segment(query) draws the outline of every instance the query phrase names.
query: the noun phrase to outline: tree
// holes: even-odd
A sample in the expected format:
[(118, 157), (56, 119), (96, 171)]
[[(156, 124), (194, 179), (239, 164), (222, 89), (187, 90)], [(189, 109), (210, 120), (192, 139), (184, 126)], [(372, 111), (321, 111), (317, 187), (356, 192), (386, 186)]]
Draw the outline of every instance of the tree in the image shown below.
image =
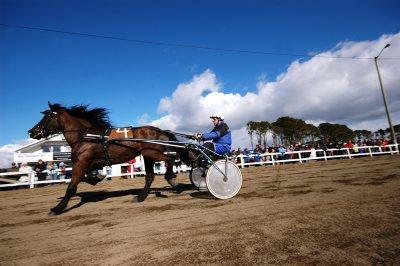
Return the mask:
[(385, 137), (386, 133), (386, 131), (382, 129), (379, 129), (377, 132), (381, 139), (383, 139)]
[(367, 130), (355, 130), (354, 133), (357, 139), (357, 141), (361, 141), (362, 139), (366, 140), (364, 139), (369, 139), (371, 138), (372, 132)]
[(250, 137), (250, 142), (253, 149), (253, 134), (256, 129), (256, 123), (253, 121), (249, 121), (248, 123), (247, 121), (246, 128), (248, 133)]
[(266, 144), (266, 136), (269, 130), (271, 125), (270, 124), (268, 121), (258, 121), (260, 122), (255, 122), (255, 130), (257, 137), (258, 143), (259, 145), (263, 144), (265, 148)]
[(314, 143), (316, 138), (320, 136), (320, 132), (319, 128), (312, 124), (306, 124), (305, 129), (305, 135), (302, 137), (310, 137), (312, 142)]
[(283, 143), (283, 139), (282, 130), (279, 126), (274, 125), (274, 123), (272, 123), (270, 129), (270, 130), (272, 134), (273, 142), (273, 146), (278, 146), (278, 139), (280, 143)]
[(259, 122), (253, 121), (249, 121), (246, 125), (247, 131), (250, 137), (252, 147), (253, 149), (253, 134), (255, 133), (257, 138), (257, 142), (259, 145), (263, 144), (265, 148), (266, 144), (266, 140), (267, 134), (270, 129), (271, 125), (268, 121), (257, 121)]
[(281, 117), (276, 120), (273, 124), (275, 126), (280, 128), (281, 130), (281, 138), (286, 145), (297, 141), (301, 141), (301, 140), (305, 134), (307, 128), (307, 124), (303, 120), (285, 116), (286, 117)]
[(338, 124), (322, 123), (318, 126), (321, 134), (321, 138), (326, 142), (331, 142), (346, 141), (354, 139), (355, 133), (349, 128), (345, 125)]

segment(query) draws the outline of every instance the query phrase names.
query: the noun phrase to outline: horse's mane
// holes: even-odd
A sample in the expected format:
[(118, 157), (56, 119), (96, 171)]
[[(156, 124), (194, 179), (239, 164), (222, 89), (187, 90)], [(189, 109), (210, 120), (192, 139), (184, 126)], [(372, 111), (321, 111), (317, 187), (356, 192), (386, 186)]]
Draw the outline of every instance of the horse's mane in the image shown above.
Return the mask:
[(59, 104), (53, 104), (52, 106), (52, 110), (56, 110), (65, 109), (70, 115), (87, 121), (92, 124), (93, 128), (99, 128), (104, 129), (111, 128), (113, 127), (110, 121), (109, 120), (108, 113), (109, 113), (107, 109), (103, 108), (96, 108), (90, 109), (89, 110), (88, 105), (75, 105), (68, 108), (65, 107)]

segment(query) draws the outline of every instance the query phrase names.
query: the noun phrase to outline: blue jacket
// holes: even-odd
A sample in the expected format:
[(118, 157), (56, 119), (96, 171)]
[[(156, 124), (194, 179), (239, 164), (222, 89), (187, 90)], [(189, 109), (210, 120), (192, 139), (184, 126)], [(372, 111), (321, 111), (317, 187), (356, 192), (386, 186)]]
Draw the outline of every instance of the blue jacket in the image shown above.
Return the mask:
[(202, 134), (202, 139), (205, 140), (213, 140), (213, 141), (215, 148), (215, 152), (222, 155), (230, 152), (232, 140), (231, 139), (231, 133), (228, 126), (225, 122), (221, 122), (220, 124), (215, 127), (214, 128), (210, 133), (206, 133)]

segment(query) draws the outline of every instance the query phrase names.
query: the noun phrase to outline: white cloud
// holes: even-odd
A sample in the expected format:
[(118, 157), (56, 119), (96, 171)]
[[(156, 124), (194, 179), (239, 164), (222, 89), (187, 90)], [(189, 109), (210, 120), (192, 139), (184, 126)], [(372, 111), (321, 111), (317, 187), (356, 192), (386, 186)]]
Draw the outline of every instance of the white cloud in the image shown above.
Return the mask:
[(137, 123), (140, 125), (144, 125), (148, 124), (150, 120), (150, 116), (146, 113), (137, 118)]
[(14, 157), (14, 151), (30, 143), (37, 141), (38, 140), (28, 139), (24, 139), (26, 140), (21, 140), (16, 143), (12, 144), (8, 144), (0, 147), (0, 168), (6, 168), (10, 167)]
[[(227, 121), (234, 133), (234, 147), (246, 145), (246, 132), (244, 125), (250, 120), (262, 120), (273, 121), (282, 116), (290, 116), (310, 121), (341, 123), (349, 125), (352, 129), (367, 129), (374, 130), (388, 127), (374, 61), (370, 59), (346, 59), (314, 57), (305, 61), (297, 60), (291, 63), (287, 70), (278, 76), (275, 81), (268, 82), (262, 74), (258, 73), (260, 77), (255, 90), (242, 95), (238, 93), (221, 92), (222, 85), (214, 72), (208, 69), (188, 82), (179, 84), (171, 96), (161, 99), (158, 110), (163, 116), (151, 123), (162, 128), (192, 132), (208, 130), (212, 127), (207, 116), (216, 111), (223, 111)], [(393, 44), (383, 52), (379, 64), (380, 70), (389, 99), (394, 124), (399, 123), (400, 115), (400, 61), (384, 58), (400, 58), (400, 33), (392, 35), (383, 35), (378, 40), (357, 42), (341, 42), (330, 50), (316, 55), (328, 57), (351, 57), (374, 58), (387, 43)]]
[(241, 148), (242, 150), (247, 147), (247, 148), (251, 147), (251, 143), (248, 135), (246, 127), (243, 127), (232, 131), (232, 138), (234, 141), (233, 145), (232, 143), (232, 148), (234, 149)]

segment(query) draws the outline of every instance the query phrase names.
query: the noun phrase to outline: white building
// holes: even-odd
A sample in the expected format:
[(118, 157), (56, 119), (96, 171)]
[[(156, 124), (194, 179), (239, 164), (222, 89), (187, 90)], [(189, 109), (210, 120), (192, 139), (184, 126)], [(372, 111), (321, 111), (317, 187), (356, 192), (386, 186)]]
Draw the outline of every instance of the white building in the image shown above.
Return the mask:
[(24, 146), (14, 151), (14, 162), (19, 163), (25, 163), (32, 164), (36, 163), (41, 158), (44, 162), (55, 161), (62, 161), (66, 162), (70, 161), (71, 155), (70, 148), (65, 139), (63, 134), (58, 134), (48, 138), (39, 140), (30, 144)]

